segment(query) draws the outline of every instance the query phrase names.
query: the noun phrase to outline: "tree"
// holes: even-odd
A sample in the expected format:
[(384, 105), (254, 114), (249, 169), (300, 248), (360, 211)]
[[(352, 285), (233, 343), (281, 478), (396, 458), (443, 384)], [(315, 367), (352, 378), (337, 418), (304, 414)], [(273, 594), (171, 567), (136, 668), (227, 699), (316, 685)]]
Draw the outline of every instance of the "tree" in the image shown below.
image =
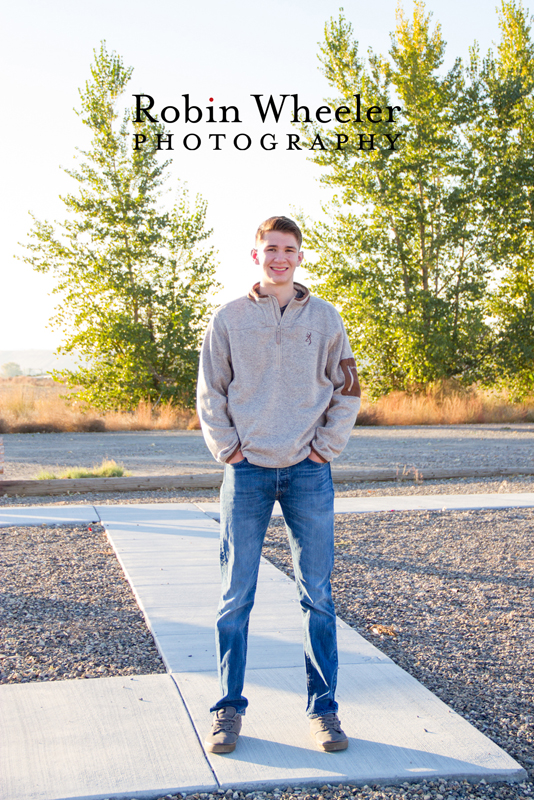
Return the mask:
[[(351, 26), (343, 15), (327, 24), (321, 58), (325, 75), (337, 94), (328, 105), (354, 107), (354, 95), (360, 95), (362, 108), (402, 106), (393, 125), (385, 112), (349, 126), (340, 122), (334, 129), (307, 125), (307, 141), (312, 144), (319, 133), (326, 149), (313, 149), (313, 160), (324, 169), (321, 181), (334, 190), (333, 200), (323, 208), (329, 220), (313, 224), (301, 216), (306, 244), (319, 254), (318, 262), (308, 270), (320, 280), (314, 289), (340, 307), (366, 383), (374, 396), (395, 389), (411, 389), (453, 377), (472, 381), (482, 362), (488, 333), (481, 302), (485, 292), (489, 265), (480, 246), (484, 220), (479, 195), (480, 175), (466, 132), (478, 110), (476, 95), (466, 83), (460, 60), (443, 78), (439, 73), (445, 49), (439, 25), (432, 29), (422, 2), (416, 2), (411, 20), (399, 9), (388, 60), (371, 52), (367, 64), (359, 57)], [(335, 147), (336, 136), (348, 133), (350, 141), (342, 150)], [(393, 150), (384, 134), (401, 133)], [(364, 149), (360, 149), (359, 133), (365, 134)], [(369, 134), (375, 135), (372, 149)]]
[(20, 376), (23, 374), (19, 364), (12, 362), (8, 362), (3, 364), (1, 368), (3, 376), (7, 378)]
[[(55, 290), (61, 297), (53, 323), (65, 332), (65, 341), (59, 352), (81, 354), (82, 362), (78, 369), (56, 373), (72, 386), (82, 387), (77, 396), (99, 409), (131, 409), (141, 400), (170, 402), (188, 407), (194, 404), (199, 342), (208, 310), (207, 292), (215, 287), (213, 250), (204, 244), (212, 232), (205, 229), (206, 203), (198, 196), (191, 209), (186, 189), (180, 188), (172, 210), (162, 210), (159, 205), (168, 161), (158, 162), (156, 153), (148, 148), (132, 149), (130, 133), (130, 112), (126, 108), (120, 120), (116, 108), (133, 71), (124, 67), (120, 56), (108, 53), (103, 42), (91, 68), (91, 78), (80, 92), (82, 122), (91, 130), (92, 140), (89, 151), (79, 151), (78, 169), (65, 170), (79, 185), (78, 193), (62, 197), (70, 218), (56, 225), (35, 220), (25, 260), (40, 272), (53, 272), (58, 280)], [(147, 135), (146, 123), (133, 123), (134, 132)], [(159, 124), (155, 131), (165, 131)]]
[(472, 127), (471, 138), (479, 162), (482, 179), (481, 201), (484, 206), (487, 223), (484, 247), (496, 271), (496, 285), (488, 297), (487, 311), (493, 322), (493, 347), (489, 355), (487, 380), (505, 386), (516, 400), (534, 391), (534, 44), (531, 37), (531, 19), (521, 5), (513, 1), (503, 0), (499, 12), (501, 39), (495, 55), (491, 50), (483, 61), (474, 51), (471, 66), (473, 80), (478, 82), (483, 112)]

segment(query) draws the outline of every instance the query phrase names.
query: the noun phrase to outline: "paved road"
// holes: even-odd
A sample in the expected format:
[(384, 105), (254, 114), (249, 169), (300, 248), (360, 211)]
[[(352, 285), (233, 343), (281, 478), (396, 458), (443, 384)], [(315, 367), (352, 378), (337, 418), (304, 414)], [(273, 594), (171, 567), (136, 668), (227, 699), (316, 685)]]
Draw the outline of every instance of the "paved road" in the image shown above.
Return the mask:
[[(345, 451), (334, 463), (335, 467), (380, 468), (402, 468), (534, 467), (534, 424), (476, 425), (394, 427), (359, 427), (354, 430)], [(6, 467), (5, 479), (34, 478), (41, 469), (54, 470), (75, 466), (89, 467), (111, 457), (121, 463), (134, 475), (169, 475), (196, 472), (209, 472), (221, 469), (208, 452), (200, 431), (150, 431), (146, 432), (36, 434), (4, 434)]]

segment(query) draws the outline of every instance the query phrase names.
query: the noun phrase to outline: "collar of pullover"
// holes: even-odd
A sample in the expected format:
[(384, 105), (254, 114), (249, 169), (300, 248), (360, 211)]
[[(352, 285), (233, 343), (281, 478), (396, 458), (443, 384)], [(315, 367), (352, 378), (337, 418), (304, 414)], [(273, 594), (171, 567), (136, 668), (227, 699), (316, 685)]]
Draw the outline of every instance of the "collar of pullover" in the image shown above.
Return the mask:
[[(260, 292), (260, 284), (258, 281), (252, 288), (248, 294), (249, 299), (256, 302), (266, 302), (270, 296)], [(294, 288), (303, 295), (302, 296), (293, 298), (303, 306), (307, 303), (310, 297), (310, 292), (306, 287), (294, 281)]]

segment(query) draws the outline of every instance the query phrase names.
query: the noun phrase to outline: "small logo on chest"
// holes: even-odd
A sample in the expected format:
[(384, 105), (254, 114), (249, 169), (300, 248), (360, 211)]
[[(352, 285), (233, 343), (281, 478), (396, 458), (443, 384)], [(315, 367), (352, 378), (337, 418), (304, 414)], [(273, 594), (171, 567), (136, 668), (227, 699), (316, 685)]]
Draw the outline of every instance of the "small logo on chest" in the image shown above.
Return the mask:
[(311, 332), (307, 332), (305, 340), (306, 344), (309, 345), (311, 344), (311, 340), (312, 334)]

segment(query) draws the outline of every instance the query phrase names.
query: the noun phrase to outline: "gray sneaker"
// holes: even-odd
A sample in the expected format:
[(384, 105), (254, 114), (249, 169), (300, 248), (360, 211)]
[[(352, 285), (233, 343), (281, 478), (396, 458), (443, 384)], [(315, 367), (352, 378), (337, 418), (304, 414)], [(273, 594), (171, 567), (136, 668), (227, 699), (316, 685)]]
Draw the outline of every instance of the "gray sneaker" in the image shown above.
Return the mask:
[(338, 717), (336, 713), (332, 712), (325, 715), (310, 720), (310, 733), (318, 748), (326, 752), (337, 751), (347, 749), (348, 745), (348, 739), (346, 735), (343, 731)]
[(213, 753), (227, 753), (231, 752), (235, 749), (242, 723), (242, 716), (236, 712), (235, 707), (225, 707), (216, 711), (214, 717), (211, 731), (205, 738), (204, 743), (207, 751)]

